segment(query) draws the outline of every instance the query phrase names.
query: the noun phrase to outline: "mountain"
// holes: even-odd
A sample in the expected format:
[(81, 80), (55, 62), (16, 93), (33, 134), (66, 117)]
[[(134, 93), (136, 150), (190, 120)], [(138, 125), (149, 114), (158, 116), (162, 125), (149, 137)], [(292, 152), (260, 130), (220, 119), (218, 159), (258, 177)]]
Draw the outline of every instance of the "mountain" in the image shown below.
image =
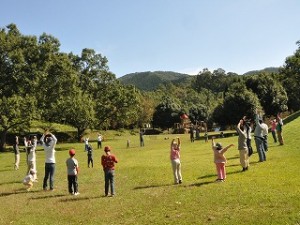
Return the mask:
[(160, 84), (165, 84), (170, 82), (174, 84), (178, 84), (178, 83), (182, 84), (182, 85), (186, 83), (187, 84), (191, 81), (192, 77), (191, 75), (174, 72), (168, 71), (158, 71), (152, 72), (149, 71), (145, 72), (139, 72), (128, 74), (117, 79), (123, 84), (126, 85), (133, 85), (140, 89), (140, 90), (149, 91), (157, 89)]
[[(149, 91), (156, 90), (161, 84), (172, 83), (175, 85), (179, 85), (184, 86), (191, 84), (192, 80), (195, 76), (190, 75), (186, 74), (169, 71), (156, 71), (152, 72), (149, 71), (145, 72), (141, 72), (131, 73), (123, 76), (117, 79), (123, 84), (126, 85), (133, 85), (137, 88), (144, 91)], [(243, 76), (252, 75), (257, 74), (262, 72), (271, 73), (279, 73), (279, 67), (270, 67), (260, 70), (255, 70), (244, 73)]]
[(244, 73), (243, 75), (252, 75), (263, 72), (270, 73), (279, 73), (279, 67), (268, 67), (266, 68), (265, 68), (261, 70), (255, 70)]

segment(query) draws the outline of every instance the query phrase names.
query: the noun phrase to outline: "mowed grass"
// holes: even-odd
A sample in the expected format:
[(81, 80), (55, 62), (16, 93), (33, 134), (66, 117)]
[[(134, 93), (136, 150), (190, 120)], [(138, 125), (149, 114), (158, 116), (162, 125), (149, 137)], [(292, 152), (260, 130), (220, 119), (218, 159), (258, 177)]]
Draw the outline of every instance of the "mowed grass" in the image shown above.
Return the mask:
[[(223, 183), (215, 183), (216, 175), (211, 146), (211, 142), (197, 141), (190, 143), (188, 134), (180, 135), (182, 142), (181, 160), (182, 164), (183, 184), (174, 186), (169, 155), (170, 140), (178, 135), (145, 136), (145, 147), (139, 147), (139, 137), (126, 135), (107, 139), (103, 144), (112, 146), (113, 152), (120, 161), (116, 166), (116, 197), (103, 197), (104, 191), (104, 179), (100, 160), (103, 150), (96, 150), (96, 142), (92, 143), (94, 150), (94, 168), (87, 168), (87, 158), (83, 143), (69, 144), (57, 144), (56, 157), (55, 192), (42, 192), (42, 182), (44, 174), (44, 154), (40, 146), (37, 155), (38, 176), (39, 180), (30, 192), (26, 191), (21, 182), (26, 172), (25, 152), (21, 152), (21, 165), (18, 171), (13, 171), (14, 153), (1, 153), (0, 180), (0, 224), (127, 224), (244, 224), (300, 224), (300, 141), (299, 134), (300, 118), (284, 126), (284, 132), (285, 146), (274, 144), (269, 134), (269, 149), (266, 162), (258, 164), (258, 156), (256, 152), (251, 158), (251, 165), (249, 171), (242, 173), (238, 153), (236, 136), (218, 140), (224, 145), (234, 143), (235, 147), (229, 149), (226, 155), (228, 160), (227, 167), (227, 180)], [(72, 196), (68, 194), (65, 161), (68, 157), (69, 148), (75, 148), (77, 152), (76, 157), (79, 161), (80, 166), (79, 183), (80, 196)], [(131, 147), (127, 150), (126, 143), (128, 137), (131, 141)]]

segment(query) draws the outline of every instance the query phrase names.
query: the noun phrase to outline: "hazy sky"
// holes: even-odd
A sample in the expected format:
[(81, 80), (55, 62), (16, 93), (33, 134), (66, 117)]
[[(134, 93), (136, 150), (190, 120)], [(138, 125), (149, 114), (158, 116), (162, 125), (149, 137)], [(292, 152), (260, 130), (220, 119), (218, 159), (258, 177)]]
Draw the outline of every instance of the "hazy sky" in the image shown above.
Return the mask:
[(84, 48), (91, 48), (108, 58), (110, 70), (119, 77), (129, 73), (149, 71), (171, 71), (192, 74), (196, 74), (204, 68), (211, 70), (222, 68), (227, 72), (234, 72), (242, 74), (250, 70), (262, 69), (266, 67), (276, 67), (284, 65), (286, 57), (293, 54), (297, 48), (296, 41), (300, 40), (300, 0), (47, 0), (0, 0), (0, 27), (3, 28), (11, 23), (15, 23), (22, 34), (40, 36), (43, 32), (50, 34), (59, 39), (62, 52), (72, 52), (79, 55)]

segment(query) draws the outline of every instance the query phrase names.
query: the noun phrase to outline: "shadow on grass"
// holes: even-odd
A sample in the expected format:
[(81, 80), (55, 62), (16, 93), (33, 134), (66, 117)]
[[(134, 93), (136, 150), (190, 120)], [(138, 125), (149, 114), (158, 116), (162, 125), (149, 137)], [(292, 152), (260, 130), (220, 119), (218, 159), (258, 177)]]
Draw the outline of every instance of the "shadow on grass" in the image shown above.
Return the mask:
[[(208, 181), (197, 183), (195, 183), (188, 186), (195, 186), (199, 187), (205, 185), (216, 183), (214, 179), (213, 181)], [(217, 176), (216, 174), (207, 174), (209, 175), (202, 176), (197, 179), (202, 179), (214, 177), (218, 177)], [(239, 171), (227, 172), (226, 175), (241, 173), (243, 172), (241, 170), (237, 170)], [(240, 166), (238, 165), (231, 165), (234, 166)]]
[[(11, 184), (23, 183), (19, 181), (11, 181), (9, 182), (4, 182), (0, 183), (0, 187), (2, 185)], [(1, 194), (0, 193), (0, 195), (1, 195)]]
[[(93, 197), (84, 197), (72, 196), (69, 198), (65, 199), (61, 199), (60, 202), (72, 202), (81, 201), (95, 199), (101, 198), (101, 196), (97, 196)], [(102, 197), (106, 197), (104, 196), (102, 196)]]
[(28, 190), (21, 188), (23, 189), (19, 189), (12, 192), (6, 192), (0, 193), (0, 197), (4, 197), (12, 195), (20, 194), (29, 193), (40, 192), (38, 191), (26, 191)]
[(239, 159), (241, 157), (238, 156), (234, 156), (236, 157), (228, 157), (227, 160)]
[(33, 200), (46, 199), (52, 198), (63, 197), (67, 195), (61, 194), (55, 194), (55, 195), (41, 196), (36, 197), (32, 197), (29, 199)]
[(156, 188), (161, 187), (172, 186), (175, 184), (162, 184), (160, 185), (153, 185), (139, 186), (134, 188), (134, 190), (144, 189), (151, 188)]
[(209, 181), (205, 182), (202, 182), (189, 185), (188, 187), (194, 186), (199, 187), (201, 186), (211, 184), (216, 182), (214, 181)]

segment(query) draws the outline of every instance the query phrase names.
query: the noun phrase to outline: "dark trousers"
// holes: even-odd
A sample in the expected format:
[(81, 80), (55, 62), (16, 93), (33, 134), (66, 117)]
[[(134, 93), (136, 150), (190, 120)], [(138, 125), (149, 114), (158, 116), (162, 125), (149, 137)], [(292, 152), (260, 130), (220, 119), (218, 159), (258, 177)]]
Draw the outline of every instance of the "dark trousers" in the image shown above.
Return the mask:
[(114, 189), (114, 170), (106, 169), (108, 170), (104, 170), (105, 182), (105, 195), (107, 196), (109, 191), (109, 187), (110, 187), (111, 195), (114, 195), (115, 194)]
[(88, 167), (90, 167), (90, 163), (91, 164), (93, 168), (93, 159), (92, 155), (88, 155)]
[(43, 189), (46, 190), (47, 188), (47, 182), (49, 178), (50, 190), (52, 190), (54, 189), (54, 179), (55, 167), (55, 163), (45, 163), (45, 174), (43, 182)]
[(69, 193), (73, 194), (77, 192), (78, 192), (78, 188), (77, 175), (68, 175), (68, 187)]

